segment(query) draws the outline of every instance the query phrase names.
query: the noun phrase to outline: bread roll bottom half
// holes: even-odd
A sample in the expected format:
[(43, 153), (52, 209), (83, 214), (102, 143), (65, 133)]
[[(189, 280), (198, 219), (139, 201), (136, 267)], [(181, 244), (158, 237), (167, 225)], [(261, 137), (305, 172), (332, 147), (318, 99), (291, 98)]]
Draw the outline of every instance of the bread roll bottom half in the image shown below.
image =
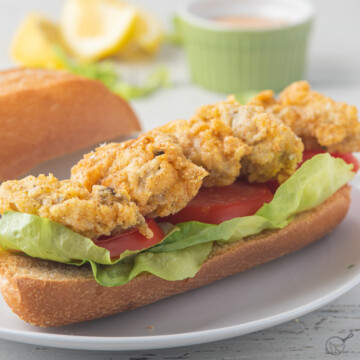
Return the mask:
[(167, 281), (145, 272), (124, 285), (116, 287), (103, 287), (94, 280), (90, 266), (77, 267), (33, 258), (2, 251), (0, 255), (0, 289), (6, 302), (13, 312), (28, 323), (43, 327), (60, 326), (104, 317), (143, 306), (164, 298), (200, 287), (275, 259), (304, 247), (332, 231), (344, 219), (350, 204), (350, 186), (345, 186), (317, 207), (301, 213), (287, 226), (280, 230), (267, 230), (238, 242), (225, 245), (215, 245), (211, 254), (195, 277), (179, 281)]

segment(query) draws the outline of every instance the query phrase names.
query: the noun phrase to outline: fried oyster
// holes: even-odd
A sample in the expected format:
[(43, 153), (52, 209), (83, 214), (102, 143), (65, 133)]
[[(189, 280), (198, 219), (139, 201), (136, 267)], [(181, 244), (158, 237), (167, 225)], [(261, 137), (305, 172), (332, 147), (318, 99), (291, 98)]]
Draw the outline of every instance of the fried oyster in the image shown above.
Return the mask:
[(198, 166), (202, 166), (210, 174), (204, 178), (203, 185), (207, 187), (231, 185), (240, 174), (241, 163), (240, 162), (241, 158), (250, 152), (250, 149), (240, 138), (234, 137), (231, 128), (226, 125), (217, 119), (210, 121), (204, 121), (200, 119), (193, 119), (189, 120), (175, 120), (156, 129), (158, 131), (175, 135), (179, 142), (183, 150), (185, 156)]
[(29, 176), (23, 179), (4, 182), (0, 187), (0, 214), (9, 210), (36, 215), (50, 219), (63, 225), (84, 236), (94, 239), (101, 235), (109, 235), (114, 231), (122, 230), (137, 226), (145, 236), (151, 237), (152, 233), (147, 227), (145, 221), (138, 208), (130, 199), (129, 195), (122, 188), (118, 191), (100, 185), (94, 186), (91, 193), (79, 182), (71, 180), (59, 180), (51, 174), (49, 176), (41, 175), (39, 177)]
[(273, 116), (266, 113), (262, 107), (258, 106), (244, 106), (237, 102), (232, 95), (226, 101), (201, 107), (196, 112), (194, 119), (200, 119), (207, 121), (219, 120), (232, 129), (232, 133), (250, 147), (251, 152), (241, 158), (241, 176), (245, 176), (251, 182), (265, 182), (275, 178), (280, 182), (286, 180), (296, 169), (297, 165), (302, 159), (303, 145), (301, 139), (297, 137), (289, 127)]
[(194, 164), (184, 156), (182, 149), (174, 135), (164, 134), (155, 130), (134, 140), (121, 144), (109, 144), (98, 148), (93, 152), (88, 154), (77, 164), (72, 169), (71, 179), (76, 180), (86, 185), (89, 189), (98, 184), (112, 188), (117, 192), (126, 191), (139, 208), (142, 215), (147, 217), (166, 216), (177, 212), (184, 207), (197, 193), (202, 183), (203, 178), (208, 174), (204, 169)]
[(337, 102), (321, 94), (311, 90), (310, 85), (305, 81), (300, 81), (292, 84), (283, 90), (276, 99), (272, 90), (262, 91), (250, 100), (249, 104), (263, 106), (267, 112), (274, 115), (290, 127), (296, 134), (302, 138), (307, 149), (326, 148), (327, 151), (344, 153), (349, 152), (360, 151), (360, 125), (356, 107), (341, 102)]

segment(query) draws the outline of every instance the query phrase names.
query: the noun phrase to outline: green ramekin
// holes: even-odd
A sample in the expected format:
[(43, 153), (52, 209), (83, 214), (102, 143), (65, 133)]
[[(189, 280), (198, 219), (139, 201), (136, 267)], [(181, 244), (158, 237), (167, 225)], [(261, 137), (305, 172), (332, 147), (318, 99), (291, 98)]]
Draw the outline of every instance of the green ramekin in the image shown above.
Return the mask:
[[(306, 63), (307, 47), (310, 32), (314, 16), (314, 9), (312, 3), (307, 0), (203, 0), (186, 2), (179, 10), (178, 17), (182, 39), (187, 52), (192, 79), (195, 83), (215, 91), (230, 93), (236, 93), (244, 91), (271, 89), (278, 92), (292, 82), (303, 78)], [(236, 29), (212, 20), (213, 17), (227, 15), (262, 16), (282, 18), (289, 22), (285, 25), (275, 28), (259, 29)], [(245, 11), (248, 5), (250, 11)]]

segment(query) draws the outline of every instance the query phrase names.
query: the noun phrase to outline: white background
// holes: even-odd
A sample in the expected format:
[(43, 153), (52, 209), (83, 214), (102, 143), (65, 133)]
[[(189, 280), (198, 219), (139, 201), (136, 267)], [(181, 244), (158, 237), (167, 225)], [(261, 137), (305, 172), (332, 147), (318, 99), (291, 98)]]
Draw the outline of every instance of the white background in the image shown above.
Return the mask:
[[(39, 347), (0, 340), (0, 359), (139, 359), (234, 359), (247, 358), (251, 359), (300, 358), (331, 358), (331, 355), (326, 355), (323, 350), (326, 339), (334, 335), (346, 335), (350, 330), (354, 331), (354, 338), (348, 342), (347, 349), (349, 353), (338, 356), (350, 359), (360, 358), (360, 286), (323, 309), (303, 317), (297, 322), (290, 322), (274, 328), (239, 338), (205, 345), (179, 349), (131, 353), (107, 353), (63, 350)], [(310, 44), (310, 52), (306, 77), (314, 89), (327, 94), (337, 100), (344, 101), (360, 107), (360, 0), (316, 0), (317, 16)], [(226, 95), (207, 91), (190, 83), (187, 71), (185, 57), (181, 50), (164, 47), (156, 61), (165, 64), (170, 69), (173, 87), (162, 90), (147, 98), (134, 101), (132, 103), (146, 130), (176, 118), (186, 118), (200, 105), (224, 99)], [(9, 54), (12, 35), (21, 20), (29, 11), (38, 11), (57, 20), (62, 0), (0, 0), (0, 70), (14, 66)], [(169, 0), (133, 0), (157, 14), (169, 29), (171, 15), (181, 1)], [(124, 76), (134, 81), (140, 81), (145, 73), (155, 66), (155, 62), (149, 65), (139, 65), (139, 72), (135, 66), (119, 65)]]

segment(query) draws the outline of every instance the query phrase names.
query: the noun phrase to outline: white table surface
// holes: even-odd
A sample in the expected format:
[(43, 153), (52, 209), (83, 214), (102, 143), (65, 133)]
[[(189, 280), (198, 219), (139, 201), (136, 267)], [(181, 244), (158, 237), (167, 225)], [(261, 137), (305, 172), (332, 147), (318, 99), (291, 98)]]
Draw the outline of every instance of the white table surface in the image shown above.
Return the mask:
[[(80, 351), (41, 347), (0, 340), (0, 359), (37, 359), (41, 360), (50, 359), (108, 360), (115, 359), (143, 360), (168, 359), (328, 359), (334, 355), (325, 354), (325, 344), (327, 339), (332, 336), (344, 337), (351, 332), (355, 335), (346, 344), (346, 351), (337, 358), (360, 359), (360, 285), (337, 300), (321, 309), (290, 322), (256, 333), (232, 339), (201, 345), (173, 349), (127, 352), (112, 352)], [(315, 0), (318, 13), (311, 41), (307, 77), (314, 89), (323, 92), (336, 99), (360, 106), (360, 0)], [(190, 83), (184, 55), (181, 49), (176, 49), (166, 46), (152, 65), (120, 65), (123, 75), (137, 81), (157, 63), (163, 63), (169, 68), (173, 84), (172, 88), (164, 89), (147, 98), (137, 100), (132, 103), (143, 124), (143, 128), (147, 130), (173, 119), (189, 117), (195, 108), (200, 105), (225, 99), (225, 95), (207, 91)], [(14, 66), (9, 55), (11, 36), (20, 20), (30, 11), (36, 10), (56, 19), (62, 0), (0, 0), (0, 70)], [(136, 0), (132, 1), (151, 9), (169, 26), (169, 19), (179, 1), (169, 0)]]

